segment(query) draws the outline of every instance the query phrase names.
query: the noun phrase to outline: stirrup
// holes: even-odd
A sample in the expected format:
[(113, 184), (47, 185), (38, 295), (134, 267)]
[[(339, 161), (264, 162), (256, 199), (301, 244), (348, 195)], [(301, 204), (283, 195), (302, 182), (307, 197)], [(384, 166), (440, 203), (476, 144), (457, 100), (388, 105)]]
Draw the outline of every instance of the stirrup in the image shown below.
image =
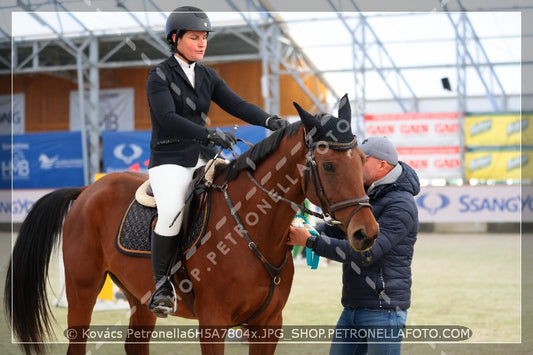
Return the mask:
[[(161, 284), (153, 293), (149, 301), (148, 305), (148, 309), (153, 312), (155, 316), (162, 318), (166, 318), (170, 314), (174, 314), (177, 310), (177, 294), (175, 288), (173, 284), (168, 277), (167, 277), (165, 282), (161, 283)], [(160, 289), (164, 286), (167, 281), (171, 285), (172, 301), (173, 305), (171, 307), (164, 305), (158, 305), (154, 304), (154, 297), (159, 289)]]

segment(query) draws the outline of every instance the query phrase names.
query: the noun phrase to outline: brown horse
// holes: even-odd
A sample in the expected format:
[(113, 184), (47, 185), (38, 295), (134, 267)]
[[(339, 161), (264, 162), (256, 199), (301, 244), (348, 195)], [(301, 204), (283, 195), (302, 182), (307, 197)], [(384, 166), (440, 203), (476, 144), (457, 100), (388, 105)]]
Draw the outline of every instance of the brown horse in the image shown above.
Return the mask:
[[(211, 190), (211, 209), (205, 238), (194, 254), (184, 261), (194, 293), (192, 305), (184, 301), (186, 296), (182, 287), (176, 287), (179, 303), (175, 316), (198, 319), (201, 348), (204, 354), (222, 354), (224, 350), (224, 330), (239, 324), (245, 329), (280, 328), (282, 324), (282, 311), (290, 292), (294, 269), (287, 242), (289, 225), (306, 197), (346, 230), (352, 246), (359, 251), (370, 248), (378, 233), (378, 226), (373, 216), (362, 182), (362, 167), (365, 159), (350, 128), (350, 108), (345, 96), (341, 102), (338, 118), (325, 114), (312, 116), (295, 104), (302, 120), (275, 132), (216, 173)], [(53, 191), (36, 202), (23, 223), (13, 250), (5, 288), (5, 306), (15, 335), (27, 353), (43, 353), (43, 342), (50, 337), (52, 315), (46, 293), (48, 265), (52, 250), (62, 234), (66, 289), (68, 304), (68, 324), (69, 354), (85, 354), (87, 335), (81, 330), (89, 328), (93, 307), (107, 273), (121, 287), (131, 307), (130, 329), (145, 331), (140, 338), (129, 332), (125, 340), (126, 353), (144, 354), (149, 352), (150, 332), (155, 329), (156, 317), (145, 307), (154, 289), (150, 259), (121, 254), (115, 246), (114, 239), (124, 211), (137, 189), (148, 177), (143, 173), (112, 173), (84, 188), (67, 188)], [(267, 339), (249, 339), (250, 353), (274, 354), (278, 338), (271, 332)]]

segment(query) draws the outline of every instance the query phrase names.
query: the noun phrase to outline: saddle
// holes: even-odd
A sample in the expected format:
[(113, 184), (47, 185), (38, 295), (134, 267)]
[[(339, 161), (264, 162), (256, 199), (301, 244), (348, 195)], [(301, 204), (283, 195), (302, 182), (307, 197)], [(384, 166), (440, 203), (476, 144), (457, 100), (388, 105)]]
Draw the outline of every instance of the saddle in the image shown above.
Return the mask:
[[(222, 158), (209, 162), (195, 171), (186, 196), (193, 196), (183, 208), (184, 218), (179, 237), (179, 244), (172, 265), (174, 265), (170, 273), (176, 284), (180, 285), (182, 281), (189, 280), (189, 275), (184, 263), (179, 259), (191, 257), (201, 244), (209, 220), (210, 202), (210, 187), (213, 181), (216, 165), (227, 164)], [(155, 200), (148, 179), (137, 190), (134, 196), (124, 212), (116, 234), (115, 245), (119, 252), (132, 256), (151, 257), (151, 232), (157, 218), (157, 212)], [(186, 305), (193, 313), (194, 291), (181, 293)]]
[[(136, 190), (134, 196), (123, 214), (116, 236), (115, 243), (118, 250), (126, 255), (135, 256), (150, 257), (150, 245), (151, 231), (157, 218), (156, 202), (148, 179)], [(179, 240), (178, 254), (184, 256), (200, 242), (206, 228), (210, 208), (209, 197), (210, 187), (213, 181), (216, 165), (227, 164), (226, 160), (220, 158), (211, 161), (197, 169), (194, 173), (193, 178), (189, 185), (186, 196), (191, 196), (181, 211), (184, 215)]]

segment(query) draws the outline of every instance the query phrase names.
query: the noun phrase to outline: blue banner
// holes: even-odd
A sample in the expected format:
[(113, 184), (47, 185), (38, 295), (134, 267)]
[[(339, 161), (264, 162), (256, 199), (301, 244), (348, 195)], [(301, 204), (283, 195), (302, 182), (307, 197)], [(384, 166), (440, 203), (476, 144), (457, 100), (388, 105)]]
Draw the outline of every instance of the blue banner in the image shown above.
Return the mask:
[(84, 176), (81, 137), (81, 132), (55, 132), (53, 133), (37, 133), (18, 135), (8, 135), (0, 136), (1, 149), (0, 154), (1, 173), (0, 189), (10, 189), (12, 180), (14, 189), (74, 187), (84, 186)]
[(102, 131), (103, 153), (103, 163), (104, 173), (109, 173), (128, 170), (146, 172), (150, 155), (150, 141), (151, 135), (150, 131)]
[[(151, 131), (133, 131), (129, 132), (119, 131), (102, 131), (103, 151), (103, 161), (104, 173), (108, 173), (127, 170), (134, 171), (147, 172), (147, 168), (149, 163), (150, 151), (150, 146)], [(237, 137), (254, 144), (266, 138), (266, 128), (255, 126), (244, 126), (239, 128), (235, 133)], [(250, 148), (247, 145), (239, 141), (234, 148), (235, 154), (239, 155)], [(230, 160), (234, 158), (229, 150), (224, 150), (222, 155), (226, 159)], [(227, 131), (232, 131), (234, 127), (218, 127), (222, 130)]]

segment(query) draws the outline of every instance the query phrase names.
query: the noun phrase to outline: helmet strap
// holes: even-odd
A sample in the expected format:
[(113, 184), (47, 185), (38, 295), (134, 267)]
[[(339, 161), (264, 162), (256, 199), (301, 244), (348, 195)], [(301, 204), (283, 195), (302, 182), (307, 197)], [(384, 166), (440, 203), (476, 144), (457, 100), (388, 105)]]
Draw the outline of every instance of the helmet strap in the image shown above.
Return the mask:
[(177, 45), (178, 47), (178, 38), (176, 33), (176, 39), (173, 43), (175, 48), (175, 52), (182, 58), (186, 61), (187, 61), (189, 65), (191, 65), (196, 62), (194, 61), (192, 61), (187, 58), (184, 54), (179, 51)]
[(194, 61), (189, 60), (184, 54), (183, 54), (177, 49), (177, 45), (176, 48), (176, 53), (182, 58), (186, 61), (187, 61), (189, 65), (191, 65), (196, 62)]

